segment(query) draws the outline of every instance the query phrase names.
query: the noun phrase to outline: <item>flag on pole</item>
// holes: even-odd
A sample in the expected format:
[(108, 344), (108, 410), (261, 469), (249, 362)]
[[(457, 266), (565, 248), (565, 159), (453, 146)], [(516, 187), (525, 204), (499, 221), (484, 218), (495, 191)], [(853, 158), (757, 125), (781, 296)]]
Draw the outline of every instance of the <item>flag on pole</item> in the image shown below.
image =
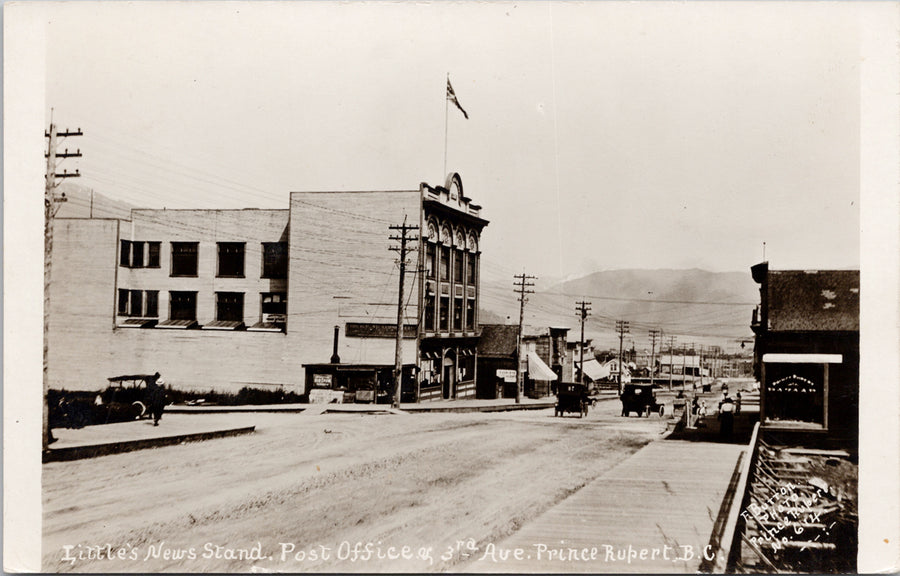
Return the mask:
[(462, 107), (459, 103), (448, 77), (447, 80), (447, 88), (446, 95), (447, 99), (455, 105), (464, 115), (466, 119), (468, 119), (468, 115), (466, 111)]

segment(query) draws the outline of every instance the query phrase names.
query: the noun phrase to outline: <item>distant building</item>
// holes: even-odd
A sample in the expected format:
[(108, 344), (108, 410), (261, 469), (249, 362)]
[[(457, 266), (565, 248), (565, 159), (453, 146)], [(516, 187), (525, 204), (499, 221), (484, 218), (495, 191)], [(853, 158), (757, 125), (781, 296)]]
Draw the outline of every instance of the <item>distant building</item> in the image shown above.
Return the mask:
[(755, 371), (761, 385), (760, 418), (763, 429), (769, 433), (804, 438), (806, 443), (839, 445), (856, 452), (858, 441), (859, 352), (859, 270), (802, 270), (783, 271), (769, 270), (767, 262), (751, 267), (753, 278), (760, 286), (760, 305), (754, 310), (751, 326), (756, 335), (754, 355)]
[[(522, 367), (524, 394), (531, 397), (541, 397), (551, 394), (551, 383), (560, 380), (563, 374), (571, 373), (572, 367), (566, 352), (566, 339), (568, 328), (551, 327), (546, 329), (524, 328)], [(516, 347), (518, 331), (518, 325), (483, 325), (478, 348), (478, 398), (514, 398), (516, 394)]]
[(51, 292), (49, 376), (51, 388), (100, 389), (112, 375), (161, 372), (174, 388), (233, 390), (246, 386), (287, 387), (303, 392), (313, 387), (370, 390), (389, 387), (394, 365), (398, 291), (397, 254), (388, 250), (391, 225), (415, 225), (404, 288), (404, 394), (410, 399), (474, 397), (480, 273), (480, 234), (488, 222), (480, 217), (480, 207), (464, 196), (460, 176), (452, 173), (443, 187), (423, 183), (412, 191), (292, 192), (289, 208), (277, 210), (132, 210), (130, 219), (56, 219)]
[(667, 379), (671, 376), (673, 381), (681, 383), (683, 381), (689, 382), (698, 381), (703, 377), (709, 376), (709, 370), (701, 365), (701, 356), (686, 354), (680, 355), (676, 354), (672, 355), (667, 354), (659, 355), (658, 362), (658, 377), (661, 379)]

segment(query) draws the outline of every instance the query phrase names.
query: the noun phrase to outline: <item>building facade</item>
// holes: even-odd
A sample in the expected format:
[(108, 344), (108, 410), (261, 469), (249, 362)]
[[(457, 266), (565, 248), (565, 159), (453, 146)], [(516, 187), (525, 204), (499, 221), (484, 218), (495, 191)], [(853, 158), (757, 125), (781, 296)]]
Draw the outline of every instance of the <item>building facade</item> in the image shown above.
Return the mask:
[(755, 333), (754, 368), (761, 386), (760, 419), (762, 429), (771, 435), (790, 436), (807, 444), (835, 445), (856, 452), (858, 439), (859, 355), (859, 270), (800, 270), (782, 271), (770, 270), (766, 262), (752, 267), (753, 278), (760, 286), (760, 304), (753, 312), (751, 327)]
[[(443, 187), (424, 184), (414, 190), (346, 192), (292, 192), (288, 210), (132, 210), (131, 220), (57, 219), (54, 245), (49, 340), (50, 387), (58, 389), (101, 389), (109, 376), (160, 371), (174, 388), (236, 390), (242, 387), (286, 387), (302, 393), (313, 384), (325, 387), (328, 373), (331, 387), (378, 385), (393, 368), (399, 289), (397, 254), (389, 250), (391, 226), (406, 223), (420, 228), (411, 243), (404, 285), (404, 341), (402, 362), (412, 397), (474, 397), (476, 343), (480, 332), (477, 316), (479, 292), (480, 238), (487, 221), (480, 218), (480, 207), (463, 195), (460, 175), (452, 174)], [(354, 377), (340, 381), (335, 370), (306, 370), (309, 365), (355, 366)]]

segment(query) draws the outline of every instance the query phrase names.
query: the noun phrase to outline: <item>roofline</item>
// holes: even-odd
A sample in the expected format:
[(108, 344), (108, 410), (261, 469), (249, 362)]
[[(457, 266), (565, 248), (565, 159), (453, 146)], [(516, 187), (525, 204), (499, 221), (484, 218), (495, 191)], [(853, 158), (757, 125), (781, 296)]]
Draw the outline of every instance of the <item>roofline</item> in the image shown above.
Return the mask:
[(419, 194), (421, 190), (415, 189), (393, 189), (391, 190), (333, 190), (303, 191), (292, 191), (288, 194), (292, 196), (295, 194), (371, 194), (412, 193)]

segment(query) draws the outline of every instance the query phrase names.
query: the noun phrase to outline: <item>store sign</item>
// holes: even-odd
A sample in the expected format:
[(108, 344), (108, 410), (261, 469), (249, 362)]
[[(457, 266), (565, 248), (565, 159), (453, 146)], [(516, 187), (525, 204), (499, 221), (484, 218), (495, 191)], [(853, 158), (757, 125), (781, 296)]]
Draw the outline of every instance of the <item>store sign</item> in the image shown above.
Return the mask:
[(343, 401), (343, 392), (339, 390), (312, 389), (309, 393), (309, 404), (329, 404), (334, 403), (341, 404)]
[(501, 378), (506, 382), (516, 382), (516, 371), (507, 369), (496, 369), (496, 377)]
[(333, 381), (333, 374), (313, 374), (313, 386), (320, 388), (331, 388)]

